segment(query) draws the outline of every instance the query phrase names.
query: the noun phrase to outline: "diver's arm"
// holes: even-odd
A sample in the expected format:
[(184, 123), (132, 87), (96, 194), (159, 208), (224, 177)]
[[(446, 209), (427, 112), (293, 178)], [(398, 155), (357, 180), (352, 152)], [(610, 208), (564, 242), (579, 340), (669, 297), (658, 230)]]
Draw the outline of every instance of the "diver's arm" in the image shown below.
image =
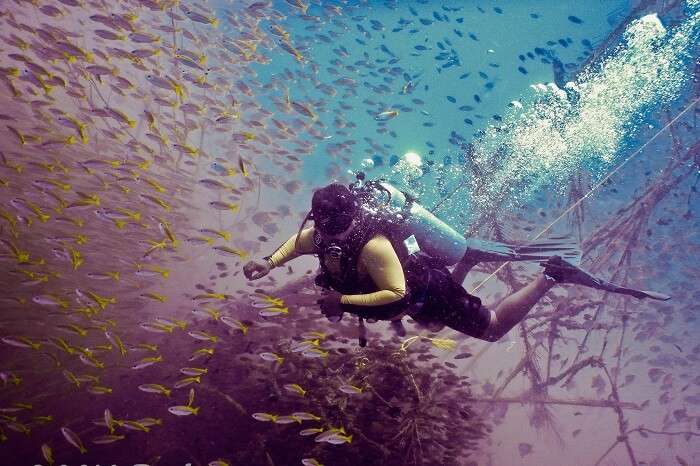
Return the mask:
[(375, 292), (366, 294), (350, 295), (343, 295), (340, 299), (341, 304), (348, 304), (364, 306), (376, 306), (388, 304), (402, 299), (406, 293), (406, 282), (400, 261), (389, 240), (384, 235), (377, 235), (365, 245), (360, 255), (359, 259), (363, 264), (379, 289)]
[(292, 259), (304, 254), (309, 254), (315, 252), (313, 241), (314, 227), (302, 230), (297, 246), (299, 248), (295, 250), (295, 245), (297, 238), (297, 234), (295, 234), (283, 244), (269, 257), (268, 262), (272, 267), (277, 267)]

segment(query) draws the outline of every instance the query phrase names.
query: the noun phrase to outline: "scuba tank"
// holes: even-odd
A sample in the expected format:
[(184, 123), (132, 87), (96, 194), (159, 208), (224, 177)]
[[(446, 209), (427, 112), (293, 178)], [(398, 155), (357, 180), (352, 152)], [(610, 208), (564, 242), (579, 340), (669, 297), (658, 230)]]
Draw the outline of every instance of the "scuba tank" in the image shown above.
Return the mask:
[(434, 259), (447, 266), (455, 264), (461, 260), (467, 250), (468, 242), (466, 238), (419, 204), (413, 196), (398, 189), (386, 180), (381, 179), (364, 182), (364, 173), (360, 172), (357, 176), (357, 182), (351, 185), (350, 190), (360, 199), (360, 207), (366, 217), (387, 226), (396, 239), (401, 239), (406, 250), (406, 255), (411, 255), (420, 250)]
[(365, 181), (365, 174), (359, 171), (356, 176), (357, 181), (349, 186), (360, 202), (360, 207), (366, 217), (385, 225), (395, 238), (402, 241), (407, 257), (421, 250), (443, 266), (451, 266), (465, 260), (475, 263), (480, 262), (526, 261), (545, 260), (554, 255), (558, 255), (576, 264), (580, 262), (581, 253), (577, 243), (569, 237), (552, 237), (519, 246), (475, 238), (466, 238), (417, 202), (416, 198), (398, 189), (384, 179)]

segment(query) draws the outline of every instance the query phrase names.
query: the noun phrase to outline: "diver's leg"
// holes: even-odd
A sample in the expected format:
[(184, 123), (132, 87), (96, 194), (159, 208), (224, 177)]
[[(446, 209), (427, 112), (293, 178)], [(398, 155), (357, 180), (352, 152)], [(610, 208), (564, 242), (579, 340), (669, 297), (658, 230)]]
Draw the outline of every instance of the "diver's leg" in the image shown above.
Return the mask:
[(509, 331), (523, 319), (532, 308), (542, 297), (550, 289), (558, 282), (541, 272), (536, 279), (524, 287), (506, 297), (497, 305), (495, 309), (491, 310), (492, 316), (491, 322), (484, 334), (483, 339), (490, 341), (496, 341)]

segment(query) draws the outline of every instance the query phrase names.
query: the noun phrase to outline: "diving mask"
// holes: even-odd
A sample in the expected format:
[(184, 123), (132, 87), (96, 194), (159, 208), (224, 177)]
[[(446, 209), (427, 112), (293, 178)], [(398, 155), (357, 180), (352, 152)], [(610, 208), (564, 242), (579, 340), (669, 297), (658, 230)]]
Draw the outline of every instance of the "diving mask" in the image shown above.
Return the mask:
[(346, 230), (350, 225), (358, 206), (354, 196), (346, 186), (335, 183), (322, 188), (315, 192), (312, 199), (312, 217), (318, 230), (327, 235), (336, 235)]
[(350, 225), (353, 219), (351, 215), (344, 213), (334, 215), (320, 216), (318, 218), (314, 215), (315, 226), (323, 233), (329, 235), (336, 235), (346, 230)]

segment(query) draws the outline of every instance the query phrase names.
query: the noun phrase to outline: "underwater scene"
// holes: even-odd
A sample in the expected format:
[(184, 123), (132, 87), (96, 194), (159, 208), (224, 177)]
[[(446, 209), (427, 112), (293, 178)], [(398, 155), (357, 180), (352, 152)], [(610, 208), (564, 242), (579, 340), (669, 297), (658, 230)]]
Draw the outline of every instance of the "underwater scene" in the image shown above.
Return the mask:
[(284, 466), (427, 465), (700, 465), (700, 129), (700, 0), (0, 0), (0, 465)]

